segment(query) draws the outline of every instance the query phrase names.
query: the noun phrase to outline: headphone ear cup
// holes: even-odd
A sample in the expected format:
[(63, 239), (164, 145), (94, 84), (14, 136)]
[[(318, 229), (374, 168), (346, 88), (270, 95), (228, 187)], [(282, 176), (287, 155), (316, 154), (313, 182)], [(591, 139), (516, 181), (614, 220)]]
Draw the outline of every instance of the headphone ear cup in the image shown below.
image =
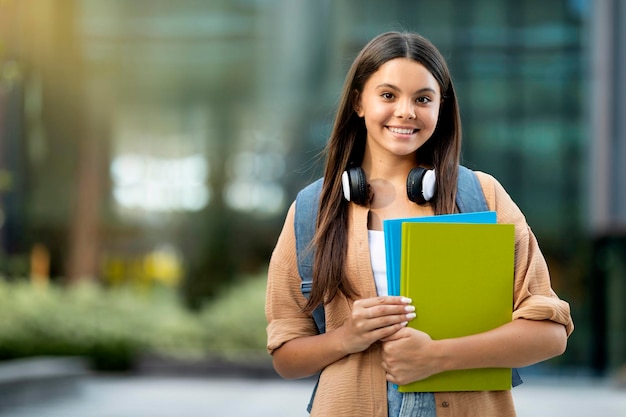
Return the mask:
[(426, 169), (419, 167), (411, 169), (407, 177), (407, 195), (410, 201), (414, 202), (418, 204), (422, 204), (426, 203), (422, 193), (422, 180), (426, 172)]
[(410, 201), (412, 201), (418, 204), (424, 204), (434, 197), (436, 183), (434, 170), (430, 170), (420, 167), (415, 167), (409, 173), (407, 179), (407, 195)]
[(360, 167), (353, 167), (343, 172), (342, 179), (343, 194), (346, 200), (355, 202), (356, 204), (365, 205), (369, 198), (368, 188), (364, 172)]

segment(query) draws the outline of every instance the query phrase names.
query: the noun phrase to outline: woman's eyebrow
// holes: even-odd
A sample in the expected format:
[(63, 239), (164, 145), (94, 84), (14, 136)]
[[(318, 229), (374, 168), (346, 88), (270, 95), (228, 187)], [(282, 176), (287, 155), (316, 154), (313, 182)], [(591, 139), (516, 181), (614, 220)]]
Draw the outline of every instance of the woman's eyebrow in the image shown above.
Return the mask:
[[(375, 88), (379, 89), (384, 88), (391, 89), (396, 91), (400, 91), (400, 88), (392, 84), (386, 83), (382, 83)], [(430, 87), (423, 87), (415, 92), (415, 94), (419, 94), (427, 92), (432, 92), (430, 93), (436, 94), (436, 90)]]

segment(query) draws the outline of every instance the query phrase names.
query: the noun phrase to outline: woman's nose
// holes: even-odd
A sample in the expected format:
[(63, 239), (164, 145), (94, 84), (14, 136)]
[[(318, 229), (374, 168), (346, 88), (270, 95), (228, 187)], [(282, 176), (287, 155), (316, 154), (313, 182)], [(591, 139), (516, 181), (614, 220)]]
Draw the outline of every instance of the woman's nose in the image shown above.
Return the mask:
[(398, 102), (396, 109), (396, 117), (399, 117), (407, 119), (414, 119), (416, 118), (414, 106), (412, 101), (407, 100), (403, 100)]

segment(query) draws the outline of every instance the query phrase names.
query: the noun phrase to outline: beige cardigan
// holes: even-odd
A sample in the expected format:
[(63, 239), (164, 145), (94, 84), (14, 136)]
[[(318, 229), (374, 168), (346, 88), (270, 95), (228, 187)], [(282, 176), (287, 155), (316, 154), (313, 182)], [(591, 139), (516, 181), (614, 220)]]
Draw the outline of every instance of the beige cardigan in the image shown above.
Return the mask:
[[(513, 319), (550, 320), (565, 325), (568, 335), (574, 330), (568, 303), (559, 299), (551, 288), (548, 270), (535, 238), (521, 212), (500, 184), (490, 175), (478, 172), (479, 179), (483, 188), (490, 210), (497, 211), (498, 223), (515, 224), (515, 274)], [(321, 374), (311, 416), (340, 417), (387, 416), (386, 381), (384, 372), (381, 366), (380, 344), (374, 344), (364, 352), (349, 355), (325, 368)], [(296, 260), (294, 228), (294, 206), (292, 204), (270, 261), (266, 299), (266, 309), (268, 342), (267, 349), (270, 354), (286, 342), (295, 338), (318, 334), (315, 325), (311, 317), (300, 312), (306, 301), (301, 292)], [(499, 417), (516, 416), (510, 391), (435, 393), (438, 417), (455, 416)], [(367, 228), (368, 220), (368, 209), (351, 203), (350, 211), (349, 244), (346, 261), (349, 278), (363, 298), (373, 297), (377, 295), (370, 259)], [(345, 297), (339, 295), (325, 308), (327, 330), (339, 328), (350, 312), (351, 304)], [(432, 208), (423, 206), (423, 215), (433, 215)]]

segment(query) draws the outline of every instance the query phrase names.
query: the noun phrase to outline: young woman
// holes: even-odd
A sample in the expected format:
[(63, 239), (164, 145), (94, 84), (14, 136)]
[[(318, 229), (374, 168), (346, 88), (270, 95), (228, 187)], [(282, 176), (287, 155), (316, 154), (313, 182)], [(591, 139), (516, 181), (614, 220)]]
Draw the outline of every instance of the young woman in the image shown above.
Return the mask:
[[(382, 238), (382, 220), (394, 218), (425, 216), (458, 212), (455, 202), (461, 145), (461, 127), (456, 95), (445, 60), (430, 42), (417, 34), (392, 32), (382, 34), (370, 41), (357, 56), (347, 76), (326, 152), (327, 156), (316, 227), (312, 293), (308, 300), (302, 295), (297, 265), (294, 229), (294, 204), (290, 209), (270, 262), (266, 306), (268, 346), (276, 371), (285, 378), (301, 378), (320, 373), (319, 383), (310, 412), (312, 416), (515, 416), (511, 391), (430, 393), (398, 393), (393, 384), (405, 384), (447, 370), (493, 367), (524, 367), (562, 354), (573, 327), (568, 304), (558, 298), (552, 290), (548, 270), (535, 238), (520, 211), (499, 183), (490, 175), (476, 172), (490, 210), (497, 211), (498, 223), (515, 224), (515, 268), (513, 321), (488, 332), (454, 339), (432, 340), (429, 335), (405, 326), (420, 310), (406, 298), (387, 295)], [(414, 203), (407, 194), (407, 176), (416, 167), (434, 169), (434, 195), (426, 202)], [(358, 203), (351, 199), (345, 171), (360, 166), (366, 198)], [(320, 335), (310, 314), (320, 303), (325, 306), (326, 332)]]

